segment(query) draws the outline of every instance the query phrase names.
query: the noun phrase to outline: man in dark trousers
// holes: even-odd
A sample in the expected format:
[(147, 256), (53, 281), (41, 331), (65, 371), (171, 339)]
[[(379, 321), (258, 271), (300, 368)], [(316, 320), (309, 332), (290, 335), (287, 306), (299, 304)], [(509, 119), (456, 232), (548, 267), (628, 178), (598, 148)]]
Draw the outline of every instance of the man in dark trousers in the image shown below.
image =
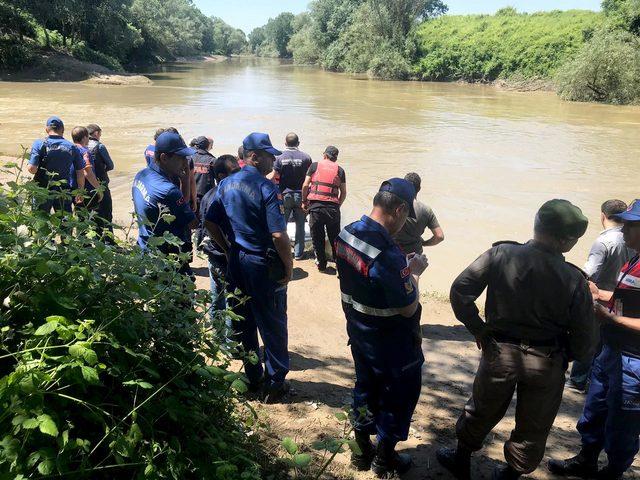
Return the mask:
[[(612, 215), (612, 219), (623, 224), (622, 230), (626, 246), (635, 252), (634, 257), (623, 266), (612, 290), (598, 290), (594, 296), (600, 303), (596, 305), (596, 316), (602, 326), (602, 347), (592, 364), (590, 383), (582, 415), (576, 427), (581, 436), (581, 449), (577, 456), (564, 460), (550, 460), (549, 470), (558, 475), (605, 480), (619, 480), (632, 464), (639, 450), (640, 416), (640, 255), (640, 200), (635, 200), (626, 212)], [(608, 464), (598, 471), (598, 457), (603, 449), (607, 453)]]
[(237, 173), (223, 180), (206, 215), (206, 226), (212, 238), (226, 254), (229, 263), (227, 278), (230, 290), (238, 289), (249, 298), (247, 302), (236, 306), (234, 311), (244, 318), (235, 324), (242, 345), (246, 353), (260, 355), (258, 331), (264, 343), (264, 368), (261, 361), (255, 362), (245, 361), (245, 372), (250, 382), (250, 390), (261, 393), (265, 403), (280, 402), (286, 395), (290, 386), (285, 381), (289, 368), (287, 313), (287, 286), (293, 272), (290, 241), (287, 234), (282, 203), (276, 186), (265, 177), (271, 172), (275, 158), (281, 152), (273, 147), (268, 135), (261, 133), (252, 133), (243, 140), (245, 166)]
[[(612, 199), (604, 202), (601, 207), (601, 223), (604, 229), (599, 235), (592, 246), (584, 269), (589, 278), (600, 290), (613, 291), (617, 283), (617, 278), (622, 267), (634, 256), (634, 252), (625, 245), (622, 230), (622, 224), (614, 216), (624, 212), (628, 209), (626, 203), (620, 200)], [(573, 361), (570, 377), (567, 381), (566, 386), (571, 389), (584, 393), (586, 388), (592, 362), (583, 363), (578, 361)]]
[(316, 264), (319, 271), (325, 271), (327, 264), (325, 249), (325, 230), (335, 258), (334, 243), (337, 236), (340, 231), (340, 208), (346, 198), (347, 193), (345, 172), (337, 163), (339, 151), (335, 146), (329, 146), (325, 149), (322, 161), (312, 163), (307, 172), (302, 189), (302, 196), (303, 208), (309, 212), (309, 223), (316, 260)]
[[(96, 212), (98, 216), (96, 222), (98, 230), (106, 241), (112, 240), (113, 230), (112, 224), (113, 218), (113, 205), (111, 193), (109, 187), (109, 180), (108, 172), (114, 169), (114, 164), (106, 147), (101, 141), (102, 130), (98, 124), (91, 124), (86, 127), (89, 134), (89, 142), (88, 147), (93, 163), (94, 172), (103, 189), (101, 201), (98, 203)], [(104, 232), (110, 232), (111, 235), (104, 236)]]
[[(421, 311), (418, 278), (428, 266), (426, 257), (419, 255), (405, 256), (391, 237), (401, 229), (408, 216), (415, 216), (413, 205), (415, 190), (412, 184), (404, 179), (394, 178), (383, 183), (375, 197), (371, 214), (345, 227), (336, 239), (336, 262), (340, 280), (341, 297), (356, 374), (356, 381), (353, 393), (353, 418), (355, 437), (362, 453), (352, 455), (352, 466), (359, 470), (372, 469), (379, 477), (407, 472), (413, 463), (409, 455), (396, 453), (396, 444), (407, 439), (411, 418), (420, 394), (421, 384), (421, 368), (424, 361), (421, 345), (420, 317)], [(376, 434), (378, 442), (375, 448), (369, 438)]]
[[(535, 470), (543, 457), (549, 432), (560, 406), (568, 360), (573, 358), (584, 361), (590, 358), (595, 347), (597, 330), (593, 312), (593, 300), (584, 273), (565, 261), (563, 254), (571, 250), (586, 230), (588, 222), (578, 207), (565, 200), (550, 200), (540, 208), (535, 219), (534, 239), (524, 244), (513, 242), (498, 242), (462, 272), (452, 285), (450, 299), (455, 315), (475, 337), (482, 356), (473, 387), (473, 393), (457, 423), (456, 430), (458, 441), (457, 449), (440, 449), (437, 453), (437, 460), (459, 479), (469, 479), (471, 454), (481, 448), (486, 437), (503, 417), (517, 388), (516, 425), (504, 447), (507, 465), (496, 467), (493, 479), (516, 479)], [(487, 288), (486, 321), (481, 318), (475, 301)]]
[(311, 157), (299, 149), (300, 142), (297, 134), (291, 132), (286, 136), (285, 143), (286, 147), (280, 156), (276, 157), (273, 170), (273, 178), (278, 185), (283, 198), (285, 220), (288, 222), (292, 213), (296, 227), (294, 250), (295, 260), (301, 260), (304, 254), (305, 236), (305, 227), (306, 215), (302, 207), (302, 187), (308, 170), (312, 163)]
[(203, 135), (195, 138), (191, 141), (190, 146), (196, 150), (196, 153), (191, 157), (194, 164), (194, 173), (197, 208), (198, 212), (200, 208), (200, 203), (205, 194), (215, 186), (216, 179), (213, 167), (216, 157), (209, 152), (213, 146), (213, 141)]

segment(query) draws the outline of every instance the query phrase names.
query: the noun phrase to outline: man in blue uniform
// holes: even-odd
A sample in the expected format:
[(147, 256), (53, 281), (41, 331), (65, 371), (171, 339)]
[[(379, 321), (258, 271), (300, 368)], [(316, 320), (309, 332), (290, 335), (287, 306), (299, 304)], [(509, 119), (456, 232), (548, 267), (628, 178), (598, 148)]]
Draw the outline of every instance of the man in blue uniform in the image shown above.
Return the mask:
[(258, 330), (264, 343), (265, 369), (261, 363), (245, 362), (245, 371), (253, 391), (262, 389), (264, 402), (270, 403), (279, 401), (288, 391), (288, 384), (284, 382), (289, 369), (287, 317), (286, 308), (287, 285), (292, 275), (292, 261), (282, 203), (276, 186), (264, 177), (272, 171), (275, 156), (282, 153), (273, 147), (268, 135), (260, 133), (252, 133), (243, 140), (245, 166), (237, 173), (221, 181), (213, 202), (206, 215), (206, 226), (211, 235), (228, 257), (227, 280), (232, 291), (236, 288), (249, 297), (248, 303), (234, 306), (236, 312), (245, 319), (235, 326), (245, 352), (259, 353)]
[[(375, 197), (371, 214), (344, 228), (336, 240), (336, 262), (339, 275), (343, 309), (347, 320), (347, 329), (356, 371), (356, 382), (353, 395), (353, 410), (356, 441), (363, 453), (352, 455), (352, 465), (359, 470), (371, 469), (379, 476), (405, 473), (412, 464), (410, 456), (395, 452), (396, 443), (407, 439), (411, 418), (420, 394), (421, 382), (421, 368), (424, 361), (421, 345), (420, 319), (421, 311), (418, 288), (418, 278), (428, 265), (426, 257), (418, 255), (405, 256), (391, 237), (402, 228), (409, 214), (414, 217), (413, 203), (416, 194), (413, 185), (404, 179), (394, 178), (383, 183)], [(377, 435), (378, 445), (374, 447), (370, 439), (370, 435)]]
[[(70, 142), (63, 138), (64, 130), (64, 125), (60, 117), (52, 116), (46, 121), (46, 128), (47, 138), (43, 140), (37, 140), (33, 142), (30, 158), (28, 164), (28, 172), (34, 175), (34, 181), (40, 186), (53, 191), (60, 191), (69, 192), (74, 189), (84, 189), (85, 183), (84, 169), (86, 165), (78, 149)], [(50, 214), (52, 208), (55, 213), (64, 212), (70, 213), (72, 211), (71, 198), (65, 198), (48, 199), (40, 205), (36, 208)], [(62, 185), (52, 185), (49, 183), (58, 181), (65, 181)]]
[[(626, 212), (612, 215), (613, 220), (623, 223), (622, 231), (626, 246), (637, 254), (623, 266), (613, 291), (595, 289), (594, 298), (599, 301), (595, 308), (596, 316), (602, 325), (602, 347), (592, 364), (589, 388), (583, 412), (576, 428), (581, 435), (582, 447), (577, 456), (566, 460), (551, 460), (548, 465), (551, 472), (561, 475), (612, 480), (621, 479), (624, 473), (632, 464), (639, 449), (640, 421), (640, 260), (640, 200), (636, 200)], [(598, 457), (603, 448), (607, 455), (608, 465), (598, 472)]]
[[(193, 154), (194, 150), (186, 146), (180, 135), (170, 132), (165, 132), (158, 137), (155, 144), (154, 161), (149, 166), (138, 173), (135, 178), (132, 190), (134, 206), (139, 226), (138, 243), (142, 249), (147, 249), (150, 236), (161, 237), (166, 232), (173, 234), (185, 243), (190, 242), (190, 231), (197, 226), (198, 221), (188, 202), (181, 191), (172, 180), (177, 177), (182, 181), (189, 181), (189, 171), (187, 157)], [(166, 253), (180, 253), (180, 250), (165, 243), (160, 246), (160, 250)], [(180, 269), (180, 273), (191, 274), (189, 265), (185, 262)], [(161, 214), (161, 208), (163, 214), (169, 214), (175, 217), (171, 222), (165, 221)]]

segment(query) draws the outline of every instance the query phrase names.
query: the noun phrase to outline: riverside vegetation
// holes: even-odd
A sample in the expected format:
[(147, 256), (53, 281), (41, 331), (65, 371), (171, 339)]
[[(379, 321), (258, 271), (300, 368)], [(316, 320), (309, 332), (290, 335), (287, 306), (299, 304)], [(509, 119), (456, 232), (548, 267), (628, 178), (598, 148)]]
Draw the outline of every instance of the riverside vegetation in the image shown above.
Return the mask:
[(352, 73), (366, 73), (373, 78), (484, 82), (497, 80), (518, 81), (544, 80), (555, 85), (559, 95), (568, 100), (632, 103), (640, 101), (640, 0), (605, 0), (599, 13), (579, 10), (546, 12), (530, 14), (520, 13), (509, 7), (500, 10), (494, 15), (446, 16), (447, 6), (439, 0), (313, 0), (308, 11), (295, 16), (285, 12), (249, 34), (249, 46), (254, 54), (266, 56), (290, 57), (298, 64), (315, 64), (327, 69)]
[(117, 71), (122, 71), (124, 65), (128, 65), (172, 60), (177, 57), (207, 54), (229, 55), (244, 52), (247, 44), (245, 33), (228, 25), (220, 19), (206, 16), (188, 0), (58, 0), (47, 2), (36, 0), (0, 0), (0, 68), (17, 69), (38, 60), (40, 54), (52, 51), (67, 53), (81, 60), (96, 63)]

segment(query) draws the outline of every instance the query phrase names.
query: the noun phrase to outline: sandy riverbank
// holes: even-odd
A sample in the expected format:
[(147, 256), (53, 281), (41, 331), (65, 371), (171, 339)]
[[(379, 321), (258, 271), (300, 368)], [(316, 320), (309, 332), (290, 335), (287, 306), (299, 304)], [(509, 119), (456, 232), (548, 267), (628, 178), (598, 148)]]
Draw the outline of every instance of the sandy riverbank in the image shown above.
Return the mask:
[[(290, 382), (297, 392), (288, 403), (266, 406), (254, 405), (270, 427), (270, 439), (275, 446), (284, 437), (288, 436), (307, 446), (324, 435), (338, 435), (342, 425), (333, 415), (350, 402), (350, 392), (355, 378), (345, 330), (345, 321), (340, 303), (339, 283), (334, 270), (329, 275), (318, 272), (312, 259), (294, 263), (294, 279), (290, 284), (288, 292), (289, 339), (291, 363)], [(414, 456), (416, 467), (402, 478), (412, 480), (450, 477), (435, 460), (436, 448), (454, 443), (454, 425), (469, 395), (479, 356), (475, 343), (464, 327), (454, 318), (449, 304), (439, 299), (423, 296), (422, 332), (425, 357), (422, 394), (414, 417), (409, 441), (400, 444), (400, 448)], [(566, 390), (561, 408), (550, 437), (544, 464), (527, 478), (553, 479), (544, 466), (549, 456), (562, 457), (573, 452), (580, 443), (575, 428), (585, 396)], [(502, 447), (514, 425), (514, 409), (512, 405), (505, 419), (500, 422), (488, 439), (485, 448), (474, 456), (472, 478), (490, 478), (492, 468), (503, 460)], [(327, 478), (364, 480), (376, 478), (370, 473), (355, 473), (348, 468), (349, 454), (339, 454)], [(198, 286), (208, 288), (208, 273), (203, 260), (197, 260)], [(627, 478), (638, 478), (640, 462), (636, 463)]]

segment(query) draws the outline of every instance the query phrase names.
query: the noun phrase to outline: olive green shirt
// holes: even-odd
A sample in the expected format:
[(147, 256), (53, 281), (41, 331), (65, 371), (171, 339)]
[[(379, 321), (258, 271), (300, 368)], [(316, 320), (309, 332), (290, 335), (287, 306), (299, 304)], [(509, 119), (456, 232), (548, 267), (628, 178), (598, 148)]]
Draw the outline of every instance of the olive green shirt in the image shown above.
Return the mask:
[(431, 231), (440, 226), (436, 217), (432, 209), (418, 200), (414, 200), (414, 208), (416, 215), (416, 219), (408, 217), (403, 227), (394, 237), (396, 241), (405, 254), (414, 253), (422, 254), (423, 250), (423, 240), (422, 235), (428, 227)]

